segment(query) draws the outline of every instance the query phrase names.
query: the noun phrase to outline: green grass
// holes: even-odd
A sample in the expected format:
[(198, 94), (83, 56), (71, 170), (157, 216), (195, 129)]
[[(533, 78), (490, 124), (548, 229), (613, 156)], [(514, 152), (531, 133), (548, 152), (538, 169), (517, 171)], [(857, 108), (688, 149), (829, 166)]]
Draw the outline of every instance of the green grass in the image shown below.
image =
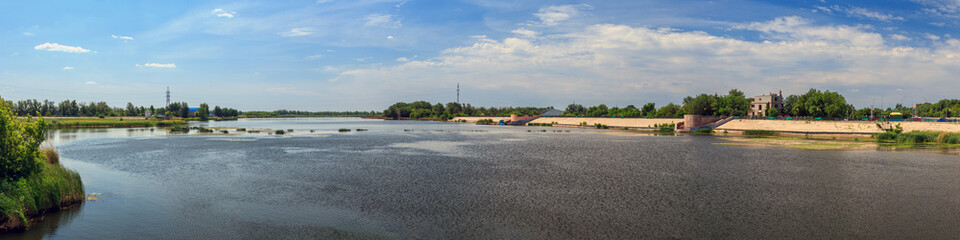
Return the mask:
[(876, 138), (879, 142), (897, 143), (904, 144), (960, 144), (960, 133), (954, 133), (930, 131), (914, 131), (901, 133), (897, 133), (893, 131), (888, 131), (877, 135)]
[(743, 135), (762, 136), (771, 136), (778, 135), (778, 132), (769, 130), (744, 130), (743, 133)]
[[(0, 180), (0, 226), (0, 231), (21, 229), (29, 227), (29, 218), (46, 212), (57, 211), (66, 206), (83, 201), (85, 194), (82, 181), (78, 173), (66, 169), (57, 163), (58, 159), (52, 158), (47, 162), (43, 162), (40, 172), (14, 182)], [(49, 152), (45, 151), (49, 157)]]
[(691, 133), (698, 134), (711, 134), (715, 132), (712, 129), (708, 128), (699, 128), (695, 130)]
[(177, 126), (186, 125), (188, 122), (181, 120), (168, 120), (146, 119), (121, 119), (107, 118), (103, 119), (95, 118), (62, 118), (60, 119), (48, 119), (49, 127), (52, 128), (91, 128), (110, 127), (114, 128), (131, 127), (154, 127)]
[(481, 125), (482, 124), (493, 124), (498, 123), (491, 119), (480, 119), (475, 122), (475, 124)]

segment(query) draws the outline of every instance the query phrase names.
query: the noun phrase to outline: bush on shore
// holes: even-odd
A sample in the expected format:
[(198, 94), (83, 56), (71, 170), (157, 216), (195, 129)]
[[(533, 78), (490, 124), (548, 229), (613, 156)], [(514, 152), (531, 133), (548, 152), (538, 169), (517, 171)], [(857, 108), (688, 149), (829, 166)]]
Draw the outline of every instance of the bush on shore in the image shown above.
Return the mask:
[(57, 211), (63, 206), (82, 201), (84, 196), (83, 186), (78, 173), (63, 168), (59, 163), (59, 154), (51, 147), (41, 148), (41, 143), (44, 142), (47, 125), (43, 119), (27, 120), (16, 118), (4, 101), (0, 98), (0, 232), (17, 229), (24, 229), (30, 226), (28, 218), (49, 211)]
[(495, 124), (496, 122), (495, 123), (493, 119), (480, 119), (475, 122), (475, 124), (481, 125), (482, 124)]
[(931, 143), (940, 144), (960, 144), (960, 133), (937, 132), (933, 131), (915, 131), (898, 133), (891, 131), (881, 133), (876, 136), (877, 140), (881, 142), (890, 142), (908, 144), (927, 144)]
[(762, 136), (769, 136), (778, 135), (778, 132), (769, 130), (744, 130), (743, 133), (743, 135)]

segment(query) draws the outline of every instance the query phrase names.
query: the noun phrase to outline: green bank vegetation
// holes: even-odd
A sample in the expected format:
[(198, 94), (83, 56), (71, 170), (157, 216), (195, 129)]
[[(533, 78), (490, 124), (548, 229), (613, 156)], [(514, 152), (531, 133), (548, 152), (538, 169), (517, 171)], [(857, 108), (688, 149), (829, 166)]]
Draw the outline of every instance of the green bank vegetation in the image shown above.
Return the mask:
[[(186, 125), (188, 123), (184, 120), (178, 120), (147, 119), (137, 118), (130, 119), (118, 118), (52, 118), (45, 121), (49, 121), (48, 127), (53, 128), (84, 128), (107, 127), (169, 127)], [(34, 120), (28, 120), (29, 121), (36, 121)]]
[(753, 136), (775, 136), (779, 134), (778, 132), (769, 130), (744, 130), (742, 135)]
[(411, 119), (415, 120), (420, 119), (439, 120), (443, 121), (463, 116), (477, 116), (481, 117), (488, 116), (497, 116), (501, 117), (513, 115), (539, 115), (543, 112), (553, 108), (527, 107), (475, 107), (469, 104), (465, 104), (450, 102), (445, 105), (440, 103), (434, 104), (424, 101), (417, 101), (411, 103), (399, 102), (389, 107), (383, 111), (382, 116), (386, 118), (395, 119)]
[(876, 135), (877, 141), (883, 143), (915, 144), (960, 144), (960, 133), (956, 133), (933, 131), (916, 131), (904, 132), (900, 124), (885, 129), (882, 125), (878, 124), (879, 127), (885, 130), (885, 132)]
[(364, 117), (381, 116), (378, 112), (371, 111), (367, 112), (363, 111), (342, 111), (344, 112), (331, 111), (312, 112), (304, 111), (279, 110), (274, 111), (252, 111), (244, 112), (238, 117), (245, 118), (278, 118), (301, 117)]
[(19, 230), (29, 227), (29, 218), (51, 211), (56, 211), (71, 204), (81, 202), (84, 196), (84, 192), (82, 182), (78, 173), (65, 169), (59, 162), (59, 154), (51, 147), (40, 148), (45, 139), (48, 124), (42, 119), (29, 121), (22, 119), (18, 119), (10, 109), (9, 105), (0, 100), (0, 231)]
[(488, 125), (498, 123), (491, 119), (480, 119), (475, 122), (475, 124), (482, 125)]
[[(615, 107), (609, 107), (604, 104), (588, 107), (578, 104), (570, 104), (562, 116), (585, 117), (617, 117), (676, 118), (688, 114), (716, 116), (747, 116), (750, 112), (750, 105), (753, 99), (737, 89), (732, 89), (725, 95), (703, 93), (698, 95), (685, 97), (682, 101), (682, 105), (671, 103), (662, 107), (657, 108), (655, 103), (647, 103), (638, 108), (633, 105), (629, 105), (623, 108)], [(845, 99), (840, 93), (810, 89), (807, 93), (800, 95), (792, 95), (784, 98), (783, 113), (769, 106), (765, 106), (768, 116), (778, 116), (785, 115), (803, 117), (840, 118), (853, 116), (854, 110), (853, 106), (846, 103)]]
[(658, 130), (655, 130), (661, 133), (671, 133), (675, 132), (676, 124), (672, 123), (668, 123), (670, 124), (655, 124), (654, 127), (655, 128)]
[[(23, 117), (30, 116), (62, 117), (144, 117), (148, 112), (155, 116), (161, 116), (186, 118), (191, 117), (189, 106), (186, 102), (172, 103), (165, 107), (143, 106), (137, 106), (128, 102), (125, 108), (109, 106), (106, 102), (95, 102), (85, 103), (74, 100), (65, 100), (58, 103), (50, 100), (39, 101), (35, 99), (30, 100), (10, 101), (4, 101), (15, 115)], [(240, 112), (235, 109), (217, 106), (211, 111), (206, 103), (202, 103), (197, 111), (197, 117), (202, 119), (211, 114), (223, 118), (239, 117)]]

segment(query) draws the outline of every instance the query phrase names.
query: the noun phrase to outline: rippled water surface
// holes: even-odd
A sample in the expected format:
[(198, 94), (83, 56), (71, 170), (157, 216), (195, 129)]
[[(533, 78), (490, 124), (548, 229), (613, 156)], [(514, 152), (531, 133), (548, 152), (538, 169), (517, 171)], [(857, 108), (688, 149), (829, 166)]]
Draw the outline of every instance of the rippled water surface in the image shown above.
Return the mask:
[(294, 129), (293, 135), (248, 134), (178, 135), (159, 129), (115, 129), (54, 132), (52, 139), (60, 150), (64, 165), (81, 173), (88, 193), (102, 193), (104, 197), (76, 208), (45, 217), (45, 222), (25, 233), (0, 236), (6, 238), (118, 239), (355, 238), (510, 238), (522, 239), (595, 238), (605, 239), (670, 238), (925, 238), (954, 238), (960, 235), (960, 156), (913, 152), (865, 151), (822, 151), (713, 145), (721, 139), (707, 136), (675, 137), (611, 134), (612, 130), (482, 126), (453, 123), (322, 118), (318, 119), (261, 119), (204, 123), (205, 127), (239, 127), (251, 129)]

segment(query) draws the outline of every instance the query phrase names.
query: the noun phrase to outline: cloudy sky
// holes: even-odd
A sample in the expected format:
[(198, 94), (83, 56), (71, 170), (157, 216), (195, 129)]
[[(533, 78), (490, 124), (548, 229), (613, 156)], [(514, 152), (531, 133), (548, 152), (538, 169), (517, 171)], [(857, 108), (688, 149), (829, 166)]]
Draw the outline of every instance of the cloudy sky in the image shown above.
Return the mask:
[(960, 0), (848, 1), (821, 0), (769, 1), (737, 0), (696, 1), (680, 0), (583, 1), (443, 0), (159, 1), (6, 1), (0, 2), (0, 96), (6, 99), (33, 99), (105, 101), (113, 105), (163, 105), (165, 87), (170, 86), (174, 100), (234, 107), (243, 110), (380, 110), (397, 101), (455, 102), (457, 83), (461, 85), (461, 101), (478, 106), (564, 106), (573, 102), (589, 105), (604, 103), (613, 106), (678, 103), (684, 96), (740, 89), (750, 96), (771, 92), (798, 94), (812, 88), (841, 92), (856, 107), (880, 106), (880, 96), (886, 106), (958, 97), (960, 73)]

